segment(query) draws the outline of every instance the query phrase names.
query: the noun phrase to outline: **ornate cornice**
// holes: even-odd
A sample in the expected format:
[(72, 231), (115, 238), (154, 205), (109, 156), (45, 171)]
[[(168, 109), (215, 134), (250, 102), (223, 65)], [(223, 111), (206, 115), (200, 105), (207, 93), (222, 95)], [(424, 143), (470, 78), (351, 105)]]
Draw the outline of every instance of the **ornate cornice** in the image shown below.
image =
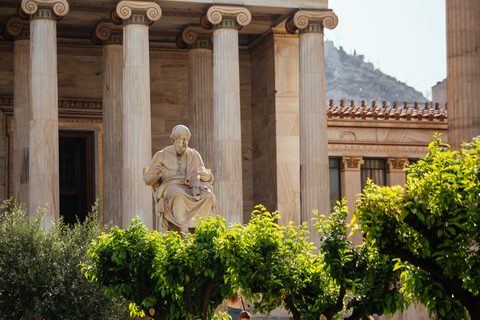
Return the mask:
[[(250, 23), (252, 19), (252, 15), (248, 9), (244, 7), (230, 6), (222, 6), (214, 5), (209, 8), (207, 12), (206, 17), (210, 23), (214, 25), (218, 25), (225, 28), (232, 27), (232, 28), (237, 27), (235, 24), (242, 26), (246, 26)], [(225, 20), (230, 20), (234, 23), (225, 24)], [(224, 22), (222, 25), (222, 20)]]
[(34, 15), (38, 10), (40, 6), (44, 6), (51, 7), (53, 11), (56, 15), (60, 17), (64, 16), (68, 13), (69, 9), (69, 3), (65, 0), (22, 0), (21, 7), (24, 12), (30, 15)]
[(10, 18), (10, 19), (7, 23), (5, 30), (5, 31), (9, 36), (14, 37), (15, 40), (26, 39), (28, 40), (30, 35), (30, 29), (29, 24), (28, 22), (21, 19), (18, 17), (14, 16)]
[(341, 160), (341, 170), (342, 172), (347, 171), (360, 171), (360, 167), (364, 162), (363, 158), (362, 157), (354, 156), (342, 156)]
[(404, 171), (406, 164), (410, 163), (409, 162), (407, 158), (388, 158), (387, 161), (387, 173), (402, 173), (406, 172)]
[(140, 11), (145, 13), (146, 17), (151, 21), (155, 21), (159, 20), (162, 15), (162, 11), (160, 6), (154, 2), (140, 1), (124, 0), (119, 2), (116, 8), (116, 12), (119, 17), (123, 20), (128, 20), (132, 15), (132, 13)]

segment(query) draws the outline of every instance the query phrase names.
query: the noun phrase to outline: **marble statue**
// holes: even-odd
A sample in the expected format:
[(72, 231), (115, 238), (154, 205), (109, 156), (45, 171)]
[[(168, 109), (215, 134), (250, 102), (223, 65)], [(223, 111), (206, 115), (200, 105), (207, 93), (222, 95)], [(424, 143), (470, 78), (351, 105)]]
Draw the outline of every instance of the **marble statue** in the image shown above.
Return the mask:
[(164, 230), (172, 230), (186, 233), (193, 232), (199, 221), (192, 219), (197, 216), (203, 217), (217, 214), (217, 201), (213, 191), (213, 175), (204, 166), (203, 160), (197, 151), (188, 147), (191, 134), (188, 128), (182, 125), (177, 125), (173, 129), (170, 137), (174, 144), (156, 152), (144, 177), (145, 184), (152, 186), (156, 205), (155, 212), (160, 218)]

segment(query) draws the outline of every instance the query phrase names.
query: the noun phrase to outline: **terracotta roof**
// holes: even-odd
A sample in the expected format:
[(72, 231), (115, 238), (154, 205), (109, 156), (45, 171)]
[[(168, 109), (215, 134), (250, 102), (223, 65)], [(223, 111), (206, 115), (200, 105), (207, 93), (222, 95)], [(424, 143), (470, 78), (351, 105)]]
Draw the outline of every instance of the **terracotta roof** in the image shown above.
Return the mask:
[(371, 106), (367, 106), (363, 99), (360, 106), (356, 105), (353, 100), (350, 100), (350, 105), (345, 105), (343, 100), (340, 100), (340, 105), (334, 105), (333, 101), (331, 98), (329, 105), (327, 108), (327, 113), (328, 119), (348, 119), (371, 120), (409, 121), (446, 121), (448, 117), (446, 106), (442, 109), (437, 102), (434, 107), (428, 102), (421, 104), (415, 102), (411, 107), (405, 101), (402, 106), (398, 106), (395, 101), (391, 107), (387, 106), (385, 101), (382, 102), (382, 106), (377, 106), (376, 102), (373, 100)]

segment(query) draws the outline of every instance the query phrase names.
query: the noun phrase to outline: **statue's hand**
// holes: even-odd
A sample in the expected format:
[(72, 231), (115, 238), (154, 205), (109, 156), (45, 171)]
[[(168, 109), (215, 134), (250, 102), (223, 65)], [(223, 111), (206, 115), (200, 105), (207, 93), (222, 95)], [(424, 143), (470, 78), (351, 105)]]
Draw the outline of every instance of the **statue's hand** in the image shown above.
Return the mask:
[(209, 181), (211, 178), (209, 173), (204, 171), (199, 173), (200, 179), (202, 181)]
[(161, 176), (163, 173), (163, 166), (160, 164), (158, 164), (155, 168), (155, 173), (157, 176)]

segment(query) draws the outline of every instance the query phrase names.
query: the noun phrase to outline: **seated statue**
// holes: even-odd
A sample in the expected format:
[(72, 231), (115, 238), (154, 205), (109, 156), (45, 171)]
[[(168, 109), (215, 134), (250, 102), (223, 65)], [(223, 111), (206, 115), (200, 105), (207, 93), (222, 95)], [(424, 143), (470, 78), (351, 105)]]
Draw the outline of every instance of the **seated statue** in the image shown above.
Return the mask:
[(156, 214), (160, 217), (163, 229), (177, 231), (186, 233), (194, 231), (199, 222), (191, 220), (196, 216), (204, 217), (217, 214), (217, 202), (212, 188), (213, 175), (206, 169), (199, 153), (195, 150), (188, 147), (188, 143), (191, 136), (189, 129), (182, 125), (177, 125), (173, 129), (170, 137), (174, 144), (156, 152), (144, 177), (145, 184), (152, 186), (156, 205)]

